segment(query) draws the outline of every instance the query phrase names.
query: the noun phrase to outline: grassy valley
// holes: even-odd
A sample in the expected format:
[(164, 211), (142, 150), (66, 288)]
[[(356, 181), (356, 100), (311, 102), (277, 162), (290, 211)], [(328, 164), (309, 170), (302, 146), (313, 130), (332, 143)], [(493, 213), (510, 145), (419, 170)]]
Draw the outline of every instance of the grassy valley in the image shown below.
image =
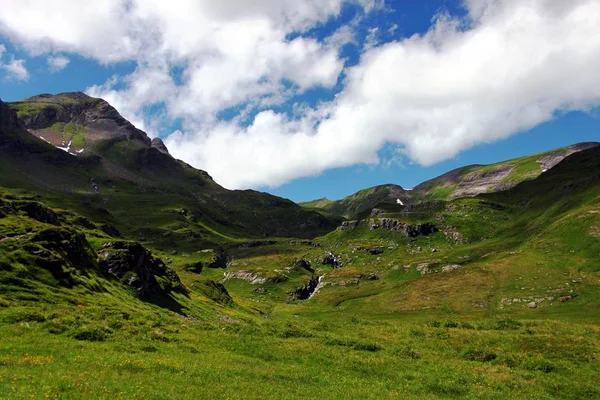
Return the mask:
[[(85, 152), (73, 156), (28, 133), (22, 112), (36, 107), (22, 103), (14, 111), (0, 107), (0, 327), (0, 398), (116, 398), (161, 399), (228, 398), (232, 399), (357, 398), (489, 398), (590, 399), (600, 397), (600, 240), (600, 148), (587, 145), (559, 160), (542, 154), (490, 167), (469, 167), (410, 191), (391, 185), (366, 190), (339, 202), (321, 200), (301, 207), (286, 199), (251, 191), (225, 191), (206, 174), (170, 157), (127, 130), (118, 140), (108, 137), (97, 140), (84, 120), (78, 120), (85, 134)], [(466, 196), (455, 196), (468, 174), (504, 170), (510, 164), (509, 186)], [(540, 159), (551, 167), (539, 174)]]

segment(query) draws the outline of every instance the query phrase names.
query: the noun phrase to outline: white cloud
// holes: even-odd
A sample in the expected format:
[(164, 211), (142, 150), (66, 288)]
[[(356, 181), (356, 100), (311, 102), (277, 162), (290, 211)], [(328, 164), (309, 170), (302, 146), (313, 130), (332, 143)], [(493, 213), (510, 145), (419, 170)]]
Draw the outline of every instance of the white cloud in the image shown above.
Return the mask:
[(600, 75), (596, 72), (600, 66), (600, 3), (596, 1), (558, 2), (550, 0), (489, 1), (486, 9), (474, 8), (469, 30), (460, 29), (465, 23), (442, 15), (427, 34), (373, 48), (364, 54), (359, 65), (348, 70), (345, 90), (317, 116), (308, 115), (301, 121), (290, 121), (283, 116), (270, 112), (260, 113), (250, 127), (222, 126), (198, 135), (174, 135), (167, 140), (172, 152), (199, 166), (208, 167), (217, 179), (231, 187), (279, 185), (297, 177), (317, 174), (326, 169), (364, 163), (379, 163), (378, 152), (387, 142), (401, 146), (408, 157), (424, 165), (430, 165), (453, 156), (480, 143), (496, 141), (549, 120), (558, 112), (585, 110), (600, 104)]
[(19, 59), (15, 59), (13, 55), (9, 55), (10, 61), (7, 63), (5, 63), (1, 60), (6, 52), (6, 47), (2, 44), (0, 44), (0, 69), (6, 71), (6, 78), (10, 80), (26, 80), (29, 78), (29, 74), (25, 66), (25, 60)]
[[(498, 140), (551, 119), (558, 112), (585, 110), (600, 104), (600, 34), (600, 3), (596, 0), (464, 0), (470, 16), (464, 21), (445, 15), (437, 16), (429, 32), (424, 35), (366, 48), (357, 66), (346, 69), (344, 88), (333, 101), (313, 108), (296, 104), (294, 118), (268, 109), (289, 100), (293, 95), (317, 86), (335, 87), (344, 68), (338, 49), (355, 38), (352, 30), (342, 28), (322, 42), (301, 33), (338, 14), (345, 0), (298, 0), (214, 1), (109, 0), (92, 4), (73, 1), (3, 0), (0, 31), (34, 54), (49, 52), (74, 52), (107, 63), (123, 60), (135, 60), (138, 68), (131, 74), (88, 89), (89, 93), (106, 98), (137, 125), (156, 135), (163, 120), (183, 119), (183, 132), (174, 132), (166, 141), (172, 154), (208, 172), (227, 187), (255, 187), (259, 185), (278, 185), (299, 177), (318, 174), (326, 169), (364, 163), (379, 164), (378, 151), (387, 144), (398, 147), (412, 160), (428, 166), (478, 144)], [(222, 122), (216, 116), (230, 108), (241, 109), (240, 118)], [(163, 103), (165, 112), (151, 119), (143, 114), (146, 107)], [(352, 0), (367, 9), (384, 6), (380, 0)], [(258, 111), (249, 126), (239, 126), (239, 119)], [(173, 67), (181, 71), (181, 78), (173, 79)]]
[(25, 66), (25, 60), (21, 59), (15, 59), (12, 55), (8, 63), (0, 63), (0, 69), (4, 69), (6, 72), (8, 80), (9, 79), (24, 81), (29, 78), (29, 73)]
[(49, 69), (49, 71), (53, 73), (58, 72), (66, 68), (70, 61), (67, 57), (63, 56), (50, 56), (47, 58), (47, 62)]

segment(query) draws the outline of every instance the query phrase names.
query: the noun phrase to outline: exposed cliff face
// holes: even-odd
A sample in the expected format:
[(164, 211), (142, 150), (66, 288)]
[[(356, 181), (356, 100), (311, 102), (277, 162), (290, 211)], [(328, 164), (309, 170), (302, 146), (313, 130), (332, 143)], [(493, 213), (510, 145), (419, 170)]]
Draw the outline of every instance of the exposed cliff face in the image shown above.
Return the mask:
[(22, 128), (20, 123), (15, 112), (8, 107), (8, 105), (0, 100), (0, 132), (7, 132), (15, 129)]
[(600, 144), (592, 142), (588, 143), (581, 143), (539, 154), (506, 161), (491, 165), (472, 165), (454, 170), (419, 185), (414, 188), (412, 202), (429, 199), (449, 200), (462, 197), (471, 197), (481, 194), (508, 190), (522, 182), (534, 179), (543, 173), (551, 169), (567, 157), (575, 153), (598, 146)]
[(546, 171), (554, 167), (564, 159), (569, 156), (575, 153), (592, 148), (597, 147), (599, 143), (590, 142), (586, 142), (569, 146), (562, 151), (558, 151), (545, 154), (535, 161), (539, 164), (542, 171)]

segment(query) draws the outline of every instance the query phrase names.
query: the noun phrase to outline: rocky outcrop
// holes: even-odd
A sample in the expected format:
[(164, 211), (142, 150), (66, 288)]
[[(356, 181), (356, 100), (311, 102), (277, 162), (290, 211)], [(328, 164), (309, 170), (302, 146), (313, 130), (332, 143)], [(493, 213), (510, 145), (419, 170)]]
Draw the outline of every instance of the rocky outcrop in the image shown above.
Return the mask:
[(322, 265), (328, 265), (332, 266), (333, 269), (337, 269), (341, 266), (341, 262), (340, 258), (329, 251), (327, 251), (326, 254), (322, 260)]
[(253, 285), (259, 285), (271, 283), (279, 283), (287, 281), (288, 277), (282, 273), (278, 273), (277, 275), (269, 277), (260, 275), (254, 272), (239, 270), (241, 271), (234, 271), (228, 272), (224, 274), (224, 280), (229, 280), (238, 279), (246, 281)]
[(164, 264), (162, 260), (152, 256), (151, 252), (138, 243), (116, 242), (111, 242), (106, 244), (102, 247), (100, 267), (104, 272), (114, 275), (124, 284), (135, 288), (139, 296), (143, 298), (159, 294), (169, 294), (171, 291), (185, 294), (187, 292), (178, 275)]
[(297, 270), (304, 270), (311, 273), (314, 273), (315, 271), (311, 266), (310, 262), (307, 261), (303, 259), (298, 259), (300, 260), (296, 260), (293, 264), (292, 269)]
[(29, 202), (18, 206), (18, 210), (24, 212), (28, 217), (36, 220), (40, 222), (55, 225), (59, 225), (60, 223), (59, 216), (52, 210), (36, 202)]
[(224, 285), (220, 283), (216, 282), (212, 280), (208, 280), (204, 281), (198, 282), (194, 285), (194, 289), (196, 289), (203, 293), (208, 298), (218, 303), (225, 305), (229, 305), (233, 304), (233, 300)]
[(564, 159), (572, 154), (598, 146), (598, 143), (590, 142), (584, 142), (586, 143), (581, 143), (570, 146), (565, 149), (547, 154), (544, 155), (535, 161), (540, 165), (540, 169), (544, 172), (554, 167)]
[(316, 290), (322, 278), (323, 277), (312, 277), (308, 283), (297, 289), (292, 293), (292, 298), (299, 300), (305, 300), (309, 299)]
[(229, 256), (225, 251), (224, 249), (220, 248), (215, 251), (215, 252), (211, 261), (207, 266), (209, 268), (226, 268), (228, 265), (230, 260)]
[(427, 236), (439, 231), (437, 227), (432, 223), (428, 223), (412, 225), (400, 221), (396, 219), (386, 218), (382, 218), (378, 219), (370, 219), (369, 224), (370, 230), (383, 229), (401, 233), (408, 237)]
[(157, 149), (158, 150), (162, 153), (167, 154), (169, 154), (169, 152), (166, 146), (162, 140), (162, 139), (159, 138), (157, 137), (152, 139), (151, 144), (152, 147)]
[(367, 247), (363, 246), (356, 246), (352, 249), (355, 251), (359, 251), (364, 252), (371, 255), (376, 255), (383, 254), (384, 250), (383, 246), (371, 246)]
[(341, 230), (352, 230), (359, 226), (360, 221), (356, 220), (352, 220), (350, 221), (345, 221), (341, 224), (340, 229)]
[(67, 265), (79, 271), (95, 270), (97, 266), (96, 259), (96, 254), (88, 242), (84, 234), (68, 229), (62, 228), (50, 227), (49, 229), (43, 230), (33, 235), (31, 241), (52, 252), (51, 253), (39, 252), (36, 254), (40, 256), (39, 263), (44, 267), (57, 276), (63, 276), (63, 266)]

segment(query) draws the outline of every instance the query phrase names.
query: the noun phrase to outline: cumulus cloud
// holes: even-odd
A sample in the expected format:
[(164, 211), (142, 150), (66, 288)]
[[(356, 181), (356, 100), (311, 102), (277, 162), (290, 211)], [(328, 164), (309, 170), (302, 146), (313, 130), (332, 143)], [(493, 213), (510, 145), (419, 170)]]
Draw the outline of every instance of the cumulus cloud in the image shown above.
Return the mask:
[[(165, 121), (182, 120), (182, 129), (165, 138), (172, 154), (210, 173), (221, 183), (231, 188), (280, 185), (298, 177), (314, 175), (330, 168), (381, 163), (377, 152), (389, 145), (411, 160), (427, 166), (442, 161), (476, 145), (502, 139), (553, 118), (557, 113), (588, 109), (600, 105), (600, 33), (600, 3), (596, 0), (464, 0), (468, 16), (460, 18), (445, 14), (437, 15), (427, 33), (387, 43), (376, 42), (378, 31), (373, 31), (358, 64), (348, 68), (338, 54), (341, 47), (355, 40), (352, 30), (342, 28), (323, 41), (302, 33), (338, 15), (345, 0), (259, 0), (250, 2), (181, 0), (167, 3), (159, 0), (108, 0), (92, 6), (66, 0), (56, 2), (4, 0), (0, 31), (33, 54), (48, 52), (75, 52), (108, 63), (123, 60), (135, 60), (138, 66), (133, 73), (90, 88), (88, 93), (105, 98), (135, 123), (157, 135)], [(303, 104), (289, 105), (294, 114), (275, 111), (296, 95), (314, 87), (335, 88), (341, 76), (345, 76), (342, 89), (333, 100), (311, 108)], [(384, 2), (373, 0), (352, 0), (366, 11)], [(160, 104), (162, 112), (148, 116), (143, 110)], [(219, 117), (228, 111), (238, 116), (227, 120)]]
[(58, 72), (66, 68), (70, 61), (67, 57), (63, 56), (50, 56), (47, 58), (47, 62), (49, 70), (49, 71), (53, 73)]
[(13, 55), (8, 56), (10, 59), (8, 63), (3, 63), (3, 57), (6, 52), (6, 47), (2, 44), (0, 44), (0, 69), (4, 70), (8, 79), (21, 80), (21, 81), (29, 79), (29, 74), (25, 66), (25, 60), (15, 59)]
[[(429, 165), (450, 158), (475, 145), (502, 139), (551, 119), (558, 113), (574, 110), (587, 110), (600, 104), (600, 76), (596, 72), (600, 64), (600, 3), (593, 1), (560, 2), (549, 0), (467, 2), (471, 12), (468, 20), (458, 20), (445, 15), (439, 16), (430, 30), (424, 35), (382, 45), (363, 54), (360, 64), (348, 70), (344, 89), (333, 102), (322, 106), (320, 116), (307, 115), (299, 122), (271, 112), (260, 113), (248, 128), (223, 124), (208, 134), (184, 135), (177, 133), (166, 140), (174, 152), (199, 165), (213, 167), (213, 174), (230, 186), (278, 185), (297, 177), (317, 174), (326, 169), (363, 163), (372, 164), (379, 163), (378, 151), (386, 144), (395, 144), (411, 159), (423, 165)], [(218, 161), (219, 154), (234, 154), (233, 160)]]
[(25, 60), (21, 59), (15, 59), (12, 55), (9, 63), (1, 64), (0, 67), (6, 71), (9, 79), (21, 80), (22, 81), (29, 79), (29, 73), (25, 66)]
[(14, 55), (10, 55), (8, 63), (3, 62), (3, 57), (6, 52), (6, 47), (2, 44), (0, 44), (0, 69), (5, 71), (6, 78), (10, 80), (18, 80), (23, 81), (29, 79), (29, 74), (25, 66), (25, 60), (19, 59), (15, 59)]

